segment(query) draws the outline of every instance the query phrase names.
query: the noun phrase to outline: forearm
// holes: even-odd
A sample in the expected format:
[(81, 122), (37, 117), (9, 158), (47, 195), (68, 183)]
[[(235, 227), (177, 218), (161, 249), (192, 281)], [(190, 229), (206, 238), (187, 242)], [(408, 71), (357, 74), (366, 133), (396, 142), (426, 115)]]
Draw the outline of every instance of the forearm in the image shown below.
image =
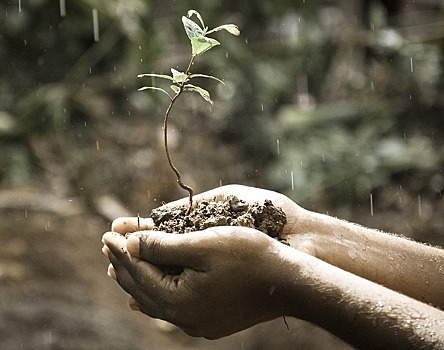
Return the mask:
[(298, 229), (297, 233), (289, 236), (290, 245), (307, 252), (326, 262), (369, 280), (378, 283), (416, 299), (444, 309), (444, 299), (442, 293), (444, 286), (444, 250), (428, 246), (393, 235), (370, 229), (325, 215), (307, 211)]
[[(444, 312), (335, 267), (310, 256), (302, 259), (298, 257), (292, 264), (303, 265), (303, 269), (299, 268), (297, 277), (291, 278), (292, 268), (288, 268), (289, 275), (284, 277), (291, 316), (307, 320), (329, 331), (340, 338), (361, 349), (433, 349), (444, 348)], [(301, 274), (305, 281), (301, 286)], [(301, 305), (301, 294), (305, 302)], [(295, 279), (299, 283), (292, 283)]]

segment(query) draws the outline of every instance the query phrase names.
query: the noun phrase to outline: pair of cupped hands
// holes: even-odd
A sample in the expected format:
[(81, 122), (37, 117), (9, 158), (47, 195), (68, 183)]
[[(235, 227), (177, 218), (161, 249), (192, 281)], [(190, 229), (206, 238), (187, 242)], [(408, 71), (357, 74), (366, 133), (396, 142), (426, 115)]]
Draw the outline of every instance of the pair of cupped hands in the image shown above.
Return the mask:
[[(228, 335), (264, 321), (287, 315), (285, 297), (279, 295), (287, 275), (284, 271), (290, 255), (293, 260), (298, 251), (256, 230), (242, 227), (214, 227), (201, 231), (178, 235), (152, 231), (153, 223), (150, 218), (118, 218), (113, 222), (111, 231), (104, 234), (102, 240), (104, 244), (102, 251), (109, 259), (108, 273), (131, 297), (129, 301), (130, 308), (155, 318), (159, 318), (175, 324), (191, 336), (200, 336), (213, 339)], [(298, 234), (298, 229), (307, 212), (284, 195), (272, 191), (238, 185), (228, 185), (194, 196), (194, 204), (204, 200), (224, 201), (231, 194), (245, 201), (262, 203), (266, 198), (286, 212), (287, 222), (283, 234), (288, 236)], [(182, 272), (177, 275), (166, 274), (161, 267), (166, 265), (182, 267)], [(187, 205), (188, 197), (165, 205), (169, 206)]]

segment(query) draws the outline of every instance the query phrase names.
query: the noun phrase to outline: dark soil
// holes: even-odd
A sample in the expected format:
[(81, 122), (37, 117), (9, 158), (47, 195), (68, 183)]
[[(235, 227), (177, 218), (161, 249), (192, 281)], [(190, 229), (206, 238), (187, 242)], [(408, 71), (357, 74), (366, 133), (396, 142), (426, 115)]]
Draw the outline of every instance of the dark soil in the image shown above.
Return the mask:
[(257, 202), (251, 203), (241, 200), (234, 196), (229, 196), (227, 200), (222, 202), (208, 201), (202, 201), (188, 214), (188, 206), (172, 207), (162, 207), (155, 209), (150, 213), (155, 225), (155, 230), (163, 231), (173, 233), (184, 233), (203, 230), (211, 227), (220, 226), (242, 226), (256, 229), (274, 238), (279, 239), (282, 234), (284, 225), (286, 224), (286, 216), (282, 209), (278, 208), (269, 200), (265, 200), (262, 205)]

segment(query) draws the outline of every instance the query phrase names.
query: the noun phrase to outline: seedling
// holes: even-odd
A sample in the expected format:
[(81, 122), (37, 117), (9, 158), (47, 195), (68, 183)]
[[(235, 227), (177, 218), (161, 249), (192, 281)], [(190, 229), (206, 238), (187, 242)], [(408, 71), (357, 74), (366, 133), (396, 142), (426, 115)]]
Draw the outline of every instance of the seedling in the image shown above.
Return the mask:
[[(171, 91), (169, 92), (165, 89), (154, 86), (144, 86), (138, 91), (149, 90), (159, 91), (167, 95), (170, 101), (165, 111), (163, 125), (163, 133), (165, 153), (170, 167), (176, 175), (179, 186), (189, 192), (189, 202), (188, 215), (191, 211), (193, 202), (193, 189), (189, 186), (183, 183), (180, 172), (172, 162), (168, 146), (168, 121), (172, 108), (179, 97), (185, 92), (196, 92), (206, 101), (213, 105), (213, 102), (208, 91), (200, 87), (190, 83), (194, 78), (204, 78), (216, 80), (218, 82), (224, 84), (222, 80), (211, 75), (191, 73), (191, 69), (196, 58), (216, 46), (220, 45), (220, 42), (212, 38), (208, 37), (208, 35), (219, 31), (224, 30), (236, 36), (240, 34), (239, 28), (233, 24), (228, 24), (222, 25), (210, 30), (206, 27), (202, 17), (196, 10), (189, 10), (186, 16), (182, 16), (182, 22), (186, 33), (191, 43), (191, 58), (185, 71), (181, 71), (171, 68), (172, 76), (161, 74), (149, 73), (139, 74), (138, 77), (147, 77), (158, 78), (168, 80), (172, 83), (170, 87)], [(194, 15), (199, 21), (201, 25), (190, 19)]]

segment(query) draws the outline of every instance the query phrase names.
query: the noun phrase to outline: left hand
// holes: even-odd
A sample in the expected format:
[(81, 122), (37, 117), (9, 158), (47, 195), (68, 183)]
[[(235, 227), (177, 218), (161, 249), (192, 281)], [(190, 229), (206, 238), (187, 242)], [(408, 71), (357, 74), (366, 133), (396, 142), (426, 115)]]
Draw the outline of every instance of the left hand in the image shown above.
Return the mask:
[[(134, 298), (130, 300), (130, 306), (152, 317), (163, 319), (177, 325), (190, 335), (213, 339), (225, 336), (247, 328), (255, 324), (276, 318), (285, 314), (283, 280), (288, 281), (280, 275), (285, 268), (285, 251), (291, 250), (293, 255), (298, 253), (257, 230), (240, 227), (215, 227), (202, 231), (177, 235), (149, 231), (141, 232), (131, 235), (126, 239), (121, 235), (109, 232), (103, 236), (104, 250), (112, 265), (109, 270), (109, 274), (116, 279), (120, 286)], [(183, 272), (178, 275), (165, 275), (158, 265), (178, 266), (183, 267)]]

